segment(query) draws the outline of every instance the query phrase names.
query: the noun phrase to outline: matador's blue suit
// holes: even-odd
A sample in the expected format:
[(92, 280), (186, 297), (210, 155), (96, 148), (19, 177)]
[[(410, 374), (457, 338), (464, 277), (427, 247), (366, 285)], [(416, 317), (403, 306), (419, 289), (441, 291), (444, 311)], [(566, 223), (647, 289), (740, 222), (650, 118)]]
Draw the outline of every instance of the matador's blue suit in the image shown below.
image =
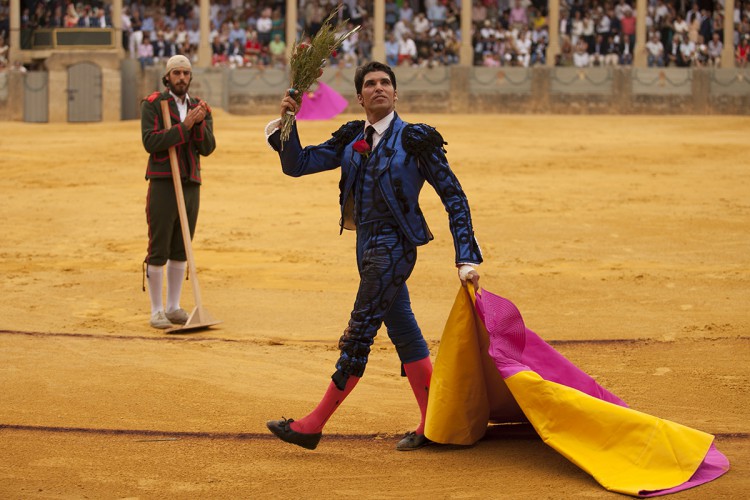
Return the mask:
[(284, 174), (296, 177), (341, 167), (340, 193), (341, 229), (357, 229), (357, 259), (360, 277), (360, 285), (349, 324), (338, 342), (341, 353), (332, 378), (337, 387), (343, 391), (349, 376), (362, 377), (374, 337), (384, 321), (403, 365), (429, 357), (429, 350), (413, 315), (406, 283), (415, 265), (417, 254), (416, 247), (427, 243), (433, 238), (418, 203), (419, 194), (425, 180), (431, 184), (440, 197), (449, 215), (450, 230), (453, 236), (457, 264), (480, 264), (483, 257), (475, 238), (467, 199), (445, 156), (443, 137), (434, 129), (424, 124), (407, 124), (394, 113), (394, 118), (372, 153), (366, 156), (354, 151), (353, 144), (364, 138), (364, 121), (353, 121), (344, 125), (324, 144), (302, 148), (295, 126), (288, 141), (281, 147), (279, 130), (268, 138), (270, 144), (279, 154)]

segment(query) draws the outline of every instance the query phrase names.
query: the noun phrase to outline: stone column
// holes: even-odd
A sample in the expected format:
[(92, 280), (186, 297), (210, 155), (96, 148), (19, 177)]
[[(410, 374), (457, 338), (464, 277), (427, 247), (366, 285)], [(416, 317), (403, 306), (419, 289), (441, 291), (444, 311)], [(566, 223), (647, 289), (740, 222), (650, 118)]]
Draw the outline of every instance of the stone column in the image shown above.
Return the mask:
[(560, 0), (549, 0), (548, 5), (548, 16), (547, 14), (549, 37), (549, 42), (546, 53), (546, 66), (550, 67), (555, 66), (555, 58), (560, 52), (560, 35), (559, 31), (560, 21)]
[(286, 48), (287, 60), (290, 60), (293, 47), (296, 41), (297, 34), (298, 12), (298, 8), (296, 0), (286, 0)]
[(122, 47), (123, 34), (122, 31), (122, 0), (113, 0), (112, 2), (110, 11), (112, 26), (114, 30), (115, 46), (122, 55), (124, 55), (124, 51), (128, 49)]
[(461, 14), (461, 23), (460, 27), (461, 33), (461, 42), (459, 56), (459, 66), (473, 66), (473, 49), (472, 38), (473, 24), (471, 19), (472, 11), (472, 1), (468, 0), (463, 0), (462, 2), (460, 16)]
[(645, 45), (647, 41), (646, 26), (646, 22), (647, 0), (636, 0), (636, 36), (634, 48), (633, 61), (633, 67), (639, 68), (643, 68), (647, 67), (647, 57)]
[(725, 7), (724, 16), (724, 21), (723, 48), (721, 56), (721, 68), (735, 68), (735, 60), (733, 40), (734, 30), (733, 13), (735, 5), (734, 0), (724, 0)]
[(199, 28), (200, 30), (200, 40), (198, 50), (198, 60), (196, 65), (197, 67), (206, 68), (211, 67), (212, 60), (210, 35), (211, 31), (210, 24), (210, 0), (200, 0)]
[(20, 61), (21, 48), (20, 43), (20, 16), (21, 12), (20, 5), (20, 0), (10, 0), (10, 9), (9, 13), (10, 17), (9, 24), (10, 30), (8, 62), (11, 64), (16, 61)]
[(385, 63), (385, 0), (374, 0), (374, 14), (372, 19), (373, 27), (373, 38), (372, 59), (375, 61), (380, 61)]

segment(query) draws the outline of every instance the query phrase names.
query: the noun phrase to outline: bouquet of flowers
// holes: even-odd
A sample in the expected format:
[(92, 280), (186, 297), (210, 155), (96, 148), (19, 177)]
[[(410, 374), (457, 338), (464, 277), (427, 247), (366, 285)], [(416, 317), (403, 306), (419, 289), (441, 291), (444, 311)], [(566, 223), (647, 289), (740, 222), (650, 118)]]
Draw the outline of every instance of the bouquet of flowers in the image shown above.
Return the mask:
[[(341, 7), (338, 7), (326, 18), (318, 32), (309, 42), (296, 42), (293, 48), (290, 62), (291, 82), (288, 93), (297, 103), (301, 104), (303, 94), (308, 90), (323, 73), (323, 68), (327, 64), (328, 58), (334, 55), (344, 40), (360, 30), (360, 25), (350, 31), (346, 32), (344, 28), (348, 20), (333, 26), (331, 22), (338, 13)], [(282, 146), (289, 138), (294, 121), (294, 116), (288, 112), (282, 117), (281, 128), (281, 138)]]

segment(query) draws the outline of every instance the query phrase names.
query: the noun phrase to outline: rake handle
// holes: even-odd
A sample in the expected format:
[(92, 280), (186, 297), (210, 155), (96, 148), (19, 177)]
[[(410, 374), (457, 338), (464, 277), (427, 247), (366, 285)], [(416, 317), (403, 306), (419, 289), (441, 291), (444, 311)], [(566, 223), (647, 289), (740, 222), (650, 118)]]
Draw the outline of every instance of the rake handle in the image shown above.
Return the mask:
[[(182, 186), (181, 178), (176, 150), (174, 146), (168, 148), (173, 182), (175, 190), (181, 227), (189, 270), (191, 277), (194, 299), (196, 308), (202, 307), (202, 303), (196, 268), (193, 255), (192, 246), (186, 208)], [(169, 104), (167, 100), (162, 100), (161, 105), (163, 117), (163, 121), (165, 129), (171, 128), (172, 124), (169, 109)]]

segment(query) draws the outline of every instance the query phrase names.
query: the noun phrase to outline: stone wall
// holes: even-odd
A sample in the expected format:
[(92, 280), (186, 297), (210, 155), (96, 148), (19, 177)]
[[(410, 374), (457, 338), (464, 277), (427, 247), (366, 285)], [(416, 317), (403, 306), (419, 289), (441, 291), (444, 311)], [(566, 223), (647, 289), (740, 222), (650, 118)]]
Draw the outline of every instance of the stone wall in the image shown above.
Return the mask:
[[(726, 114), (745, 115), (750, 113), (750, 69), (600, 67), (596, 68), (526, 68), (440, 67), (436, 68), (396, 68), (399, 111), (417, 113), (600, 114)], [(154, 90), (162, 90), (161, 79), (164, 68), (159, 66), (142, 69), (130, 61), (119, 61), (111, 54), (58, 55), (47, 60), (49, 76), (49, 121), (65, 121), (66, 67), (84, 58), (102, 67), (102, 90), (105, 96), (121, 95), (123, 99), (104, 99), (103, 120), (136, 119), (139, 115), (139, 101)], [(280, 98), (289, 85), (287, 71), (270, 69), (195, 68), (190, 94), (201, 97), (214, 106), (239, 115), (274, 114), (278, 112)], [(0, 120), (23, 120), (23, 73), (0, 72)], [(348, 112), (356, 113), (361, 110), (354, 93), (354, 68), (327, 68), (321, 80), (344, 96), (349, 102)]]
[[(590, 68), (467, 68), (454, 67), (429, 69), (395, 68), (399, 97), (398, 108), (406, 112), (446, 113), (633, 114), (748, 114), (750, 110), (750, 70), (733, 69), (633, 68), (620, 67)], [(228, 72), (229, 81), (226, 90), (227, 110), (237, 114), (254, 114), (276, 112), (282, 94), (289, 83), (284, 71), (233, 70)], [(349, 100), (349, 112), (359, 111), (353, 84), (354, 69), (328, 68), (321, 79)]]

